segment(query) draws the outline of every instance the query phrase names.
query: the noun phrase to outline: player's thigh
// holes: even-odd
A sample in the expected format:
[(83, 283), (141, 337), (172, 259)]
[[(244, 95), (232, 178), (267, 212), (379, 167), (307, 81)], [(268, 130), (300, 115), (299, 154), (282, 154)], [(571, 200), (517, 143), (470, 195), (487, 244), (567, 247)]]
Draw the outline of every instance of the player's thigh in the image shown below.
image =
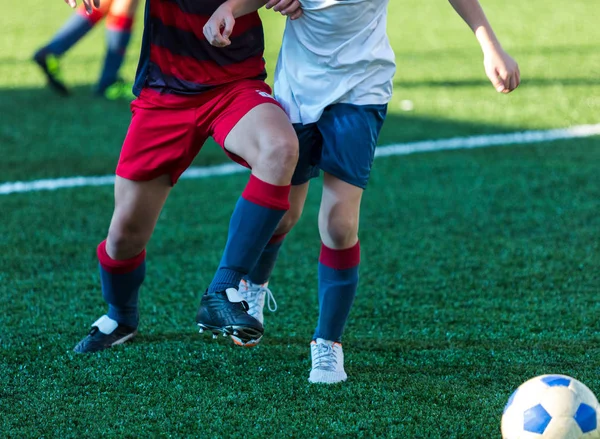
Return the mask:
[(165, 174), (170, 175), (171, 185), (175, 184), (180, 176), (191, 163), (197, 153), (196, 145), (201, 144), (206, 138), (200, 139), (196, 132), (195, 108), (170, 108), (161, 106), (154, 102), (140, 98), (132, 102), (132, 119), (122, 147), (116, 171), (117, 175), (125, 179), (140, 182), (153, 180)]
[(385, 119), (387, 105), (370, 105), (334, 104), (326, 109), (317, 124), (323, 138), (323, 143), (319, 166), (324, 171), (352, 185), (364, 189), (369, 180), (379, 134)]
[(133, 17), (137, 11), (139, 0), (112, 0), (112, 2), (109, 11), (111, 15), (120, 16)]
[(258, 165), (262, 155), (268, 151), (280, 151), (284, 154), (292, 154), (297, 155), (297, 138), (293, 128), (285, 112), (276, 103), (262, 103), (249, 110), (233, 127), (225, 139), (224, 146), (226, 150), (242, 158), (253, 168)]

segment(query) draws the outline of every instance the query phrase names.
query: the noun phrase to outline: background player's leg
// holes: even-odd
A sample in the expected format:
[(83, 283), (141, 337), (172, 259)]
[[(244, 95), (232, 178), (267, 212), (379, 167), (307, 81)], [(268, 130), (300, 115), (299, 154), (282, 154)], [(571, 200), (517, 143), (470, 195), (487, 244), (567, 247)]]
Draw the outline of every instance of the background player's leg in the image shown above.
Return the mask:
[(132, 96), (131, 87), (118, 81), (118, 73), (122, 65), (131, 36), (132, 28), (139, 1), (137, 0), (113, 0), (106, 19), (106, 42), (107, 46), (105, 58), (102, 70), (96, 90), (97, 93), (105, 96), (110, 99), (115, 99), (127, 96)]
[(85, 10), (85, 6), (81, 4), (76, 11), (67, 21), (60, 30), (56, 33), (48, 44), (38, 50), (34, 55), (34, 60), (42, 69), (48, 78), (50, 85), (62, 94), (68, 94), (68, 91), (61, 77), (57, 59), (61, 56), (89, 32), (106, 14), (111, 5), (111, 0), (103, 0), (99, 9), (94, 8), (92, 14), (88, 15)]
[(151, 181), (139, 182), (128, 180), (117, 176), (115, 184), (115, 208), (106, 240), (100, 243), (97, 250), (103, 298), (108, 304), (107, 318), (103, 317), (94, 324), (105, 336), (97, 337), (97, 332), (86, 337), (74, 348), (78, 352), (92, 352), (109, 347), (115, 341), (120, 342), (124, 338), (133, 336), (138, 325), (138, 293), (145, 276), (145, 247), (151, 236), (165, 201), (171, 189), (171, 178), (165, 175)]

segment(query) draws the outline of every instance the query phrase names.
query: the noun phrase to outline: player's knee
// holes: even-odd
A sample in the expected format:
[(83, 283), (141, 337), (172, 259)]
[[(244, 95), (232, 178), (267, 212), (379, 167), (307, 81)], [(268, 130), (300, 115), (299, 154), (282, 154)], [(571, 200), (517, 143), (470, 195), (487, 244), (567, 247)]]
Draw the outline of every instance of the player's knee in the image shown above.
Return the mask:
[(351, 216), (336, 216), (336, 217), (328, 219), (326, 223), (321, 228), (328, 238), (335, 246), (337, 248), (345, 248), (353, 245), (356, 241), (358, 230), (358, 218)]
[(261, 161), (267, 167), (279, 169), (288, 169), (292, 170), (295, 168), (298, 158), (298, 139), (294, 136), (281, 136), (271, 139), (261, 148)]
[(301, 215), (301, 210), (298, 211), (291, 208), (283, 217), (278, 225), (276, 230), (275, 235), (280, 235), (289, 233), (298, 221)]
[(123, 221), (111, 224), (108, 235), (107, 242), (107, 249), (111, 257), (118, 259), (128, 259), (136, 256), (146, 247), (147, 241), (146, 235), (136, 224), (129, 222)]

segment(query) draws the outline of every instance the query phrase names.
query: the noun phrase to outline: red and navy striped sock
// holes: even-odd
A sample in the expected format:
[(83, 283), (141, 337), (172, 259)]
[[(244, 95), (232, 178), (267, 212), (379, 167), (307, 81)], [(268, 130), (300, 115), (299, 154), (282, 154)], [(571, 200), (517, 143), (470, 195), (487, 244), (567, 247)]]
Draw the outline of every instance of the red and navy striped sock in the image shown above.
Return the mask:
[(137, 328), (139, 320), (138, 305), (138, 300), (139, 290), (143, 282), (145, 275), (145, 250), (138, 255), (130, 259), (124, 260), (115, 260), (110, 257), (106, 250), (106, 241), (102, 241), (99, 245), (97, 249), (103, 297), (108, 305), (108, 316), (119, 323), (130, 327)]
[(318, 285), (319, 291), (319, 316), (318, 325), (312, 339), (320, 338), (336, 342), (340, 342), (356, 293), (359, 279), (360, 245), (358, 241), (354, 246), (347, 249), (340, 250), (330, 249), (322, 243), (318, 269), (319, 281)]
[(218, 269), (209, 287), (209, 293), (223, 291), (232, 287), (237, 289), (240, 281), (256, 264), (263, 250), (271, 238), (279, 222), (289, 207), (289, 199), (290, 185), (278, 186), (267, 183), (252, 175), (248, 183), (237, 203), (231, 218), (227, 243)]
[(285, 238), (286, 233), (272, 236), (260, 256), (258, 261), (246, 277), (246, 279), (255, 284), (259, 284), (261, 285), (267, 283), (273, 270), (281, 247)]
[(98, 93), (103, 93), (105, 89), (118, 80), (118, 73), (125, 57), (127, 47), (130, 41), (133, 23), (133, 18), (125, 16), (119, 16), (108, 14), (106, 22), (106, 36), (107, 48), (103, 67), (97, 88)]
[(48, 45), (41, 49), (42, 52), (49, 53), (59, 56), (63, 54), (82, 38), (104, 17), (100, 10), (94, 9), (91, 15), (86, 14), (83, 3), (77, 10), (75, 14), (73, 14), (56, 34)]

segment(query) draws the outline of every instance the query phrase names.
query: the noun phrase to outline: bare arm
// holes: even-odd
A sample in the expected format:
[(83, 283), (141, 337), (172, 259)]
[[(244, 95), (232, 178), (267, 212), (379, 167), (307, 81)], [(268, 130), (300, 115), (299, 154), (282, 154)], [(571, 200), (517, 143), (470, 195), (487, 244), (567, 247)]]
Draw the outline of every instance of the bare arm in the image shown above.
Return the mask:
[(498, 92), (508, 93), (514, 90), (520, 84), (520, 73), (517, 63), (504, 51), (491, 26), (478, 0), (449, 0), (450, 4), (473, 31), (480, 45), (484, 55), (484, 66), (488, 77)]

